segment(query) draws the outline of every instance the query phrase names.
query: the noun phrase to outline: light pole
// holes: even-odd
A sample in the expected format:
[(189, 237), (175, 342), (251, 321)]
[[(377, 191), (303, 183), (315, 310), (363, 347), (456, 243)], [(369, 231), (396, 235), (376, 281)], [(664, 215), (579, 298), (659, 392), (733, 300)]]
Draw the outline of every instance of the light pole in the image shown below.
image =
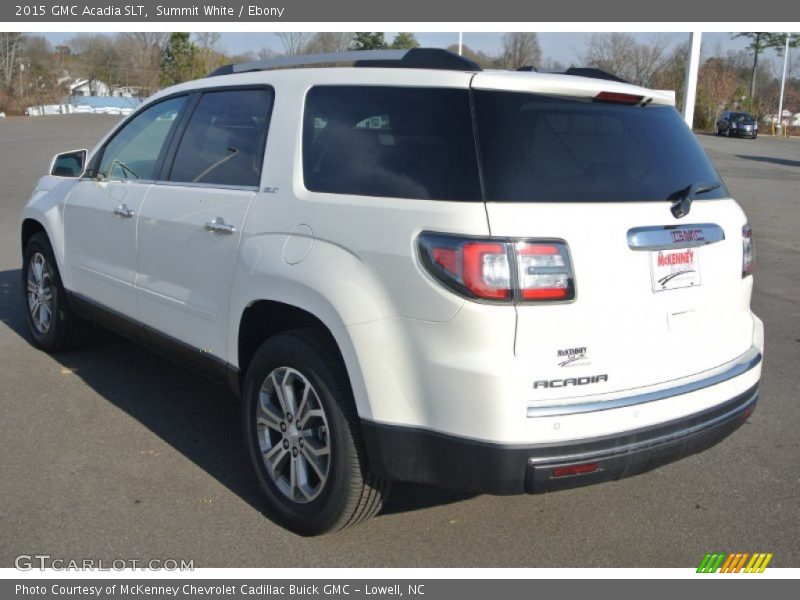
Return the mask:
[(784, 58), (783, 71), (781, 83), (781, 88), (779, 102), (779, 106), (777, 127), (778, 135), (780, 135), (782, 131), (783, 106), (785, 85), (788, 57), (790, 37), (791, 33), (787, 31), (784, 52)]
[(458, 53), (460, 57), (462, 55), (463, 39), (463, 32), (459, 32), (458, 41)]
[(696, 94), (702, 36), (702, 32), (692, 32), (690, 39), (690, 48), (684, 88), (683, 118), (691, 130), (693, 122)]

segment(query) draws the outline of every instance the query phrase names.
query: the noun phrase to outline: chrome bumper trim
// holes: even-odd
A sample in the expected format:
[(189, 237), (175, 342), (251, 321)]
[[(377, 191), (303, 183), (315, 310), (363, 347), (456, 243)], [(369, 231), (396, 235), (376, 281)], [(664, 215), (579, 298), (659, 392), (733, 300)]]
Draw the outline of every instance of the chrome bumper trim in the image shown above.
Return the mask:
[(528, 461), (531, 465), (572, 462), (613, 457), (643, 451), (679, 441), (713, 428), (726, 422), (752, 408), (756, 404), (759, 394), (759, 390), (755, 387), (742, 395), (743, 400), (737, 401), (736, 405), (726, 412), (711, 419), (674, 431), (655, 437), (623, 445), (583, 452), (537, 458), (531, 457)]
[(723, 382), (741, 375), (757, 366), (762, 360), (762, 353), (754, 346), (744, 354), (734, 361), (729, 368), (712, 376), (692, 382), (661, 390), (625, 397), (607, 400), (594, 400), (587, 402), (567, 404), (552, 404), (528, 406), (527, 411), (527, 418), (562, 416), (608, 410), (656, 401), (697, 391)]

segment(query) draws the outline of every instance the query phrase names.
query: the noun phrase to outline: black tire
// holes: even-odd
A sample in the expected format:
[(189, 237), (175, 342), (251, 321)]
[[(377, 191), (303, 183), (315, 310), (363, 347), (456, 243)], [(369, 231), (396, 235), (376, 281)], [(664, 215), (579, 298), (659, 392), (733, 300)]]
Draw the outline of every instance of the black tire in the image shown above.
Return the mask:
[[(63, 286), (51, 245), (46, 233), (40, 232), (33, 235), (26, 245), (23, 255), (22, 280), (22, 297), (23, 309), (26, 316), (26, 324), (34, 345), (47, 352), (59, 352), (75, 349), (86, 345), (91, 337), (92, 323), (77, 316), (70, 307), (66, 292)], [(34, 259), (43, 256), (46, 286), (49, 298), (50, 314), (49, 325), (43, 330), (37, 326), (30, 307), (28, 285)]]
[[(243, 397), (243, 425), (248, 454), (263, 492), (271, 508), (271, 515), (285, 527), (302, 535), (319, 535), (359, 524), (373, 516), (381, 509), (388, 492), (389, 483), (373, 474), (368, 465), (355, 404), (348, 376), (337, 351), (327, 339), (313, 330), (301, 329), (279, 334), (264, 342), (251, 361), (246, 374)], [(287, 495), (285, 479), (282, 490), (266, 468), (263, 435), (279, 438), (266, 444), (284, 456), (283, 460), (294, 460), (289, 454), (277, 449), (278, 444), (289, 444), (288, 438), (278, 436), (289, 434), (262, 427), (260, 434), (256, 416), (261, 407), (260, 391), (272, 372), (282, 373), (281, 369), (289, 369), (298, 373), (312, 385), (327, 420), (326, 434), (329, 447), (327, 479), (314, 499), (297, 501)], [(291, 442), (291, 451), (295, 452), (296, 439)]]
[(717, 127), (716, 134), (717, 136), (721, 136), (722, 134), (721, 128)]

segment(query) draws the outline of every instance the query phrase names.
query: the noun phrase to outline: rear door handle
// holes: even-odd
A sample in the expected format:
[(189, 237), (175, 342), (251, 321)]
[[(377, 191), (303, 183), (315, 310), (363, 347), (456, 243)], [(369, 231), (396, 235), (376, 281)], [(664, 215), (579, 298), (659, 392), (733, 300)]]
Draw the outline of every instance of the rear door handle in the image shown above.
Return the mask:
[(126, 206), (128, 205), (123, 203), (114, 209), (114, 214), (120, 217), (125, 218), (130, 218), (134, 216), (134, 211)]
[(233, 234), (237, 229), (232, 225), (226, 224), (221, 217), (216, 217), (211, 221), (206, 223), (204, 228), (208, 231), (216, 233)]

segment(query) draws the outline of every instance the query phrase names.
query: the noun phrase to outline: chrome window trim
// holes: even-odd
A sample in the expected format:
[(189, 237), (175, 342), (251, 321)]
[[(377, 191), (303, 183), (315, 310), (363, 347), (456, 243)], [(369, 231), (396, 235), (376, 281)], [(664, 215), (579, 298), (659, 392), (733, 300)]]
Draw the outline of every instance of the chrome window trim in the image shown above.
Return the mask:
[[(627, 240), (629, 248), (636, 251), (642, 251), (689, 248), (702, 246), (719, 242), (726, 238), (723, 230), (719, 225), (708, 223), (695, 224), (656, 226), (638, 227), (627, 230)], [(686, 231), (688, 230), (701, 230), (704, 238), (687, 241), (674, 241), (672, 231)]]
[(99, 179), (92, 177), (84, 176), (79, 179), (79, 181), (88, 181), (100, 184), (110, 183), (127, 184), (144, 184), (151, 185), (158, 182), (154, 179)]
[(154, 185), (159, 186), (182, 187), (198, 188), (219, 189), (258, 192), (259, 190), (259, 186), (253, 186), (218, 184), (195, 182), (186, 182), (162, 180), (154, 181)]
[(552, 404), (528, 406), (527, 411), (527, 418), (563, 416), (616, 409), (660, 400), (701, 390), (723, 382), (741, 375), (757, 366), (762, 360), (762, 353), (753, 345), (748, 351), (735, 360), (731, 366), (723, 371), (709, 377), (677, 386), (656, 391), (608, 400), (598, 400), (569, 404)]

